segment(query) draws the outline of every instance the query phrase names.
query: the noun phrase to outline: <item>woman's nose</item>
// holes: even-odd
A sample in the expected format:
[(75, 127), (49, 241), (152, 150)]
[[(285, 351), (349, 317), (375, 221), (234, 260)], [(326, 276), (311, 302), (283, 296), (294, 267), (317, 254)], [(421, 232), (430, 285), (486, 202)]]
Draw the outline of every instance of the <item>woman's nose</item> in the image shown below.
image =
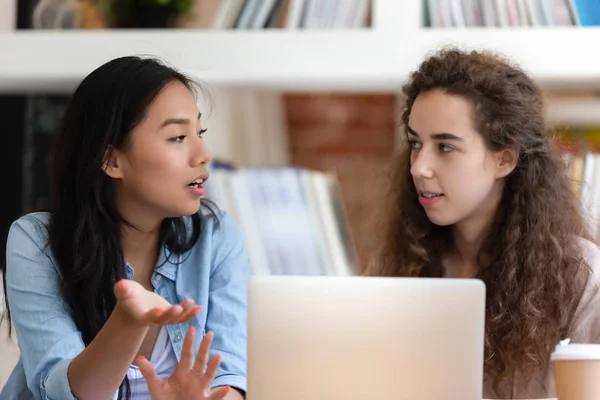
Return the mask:
[(416, 155), (413, 155), (413, 159), (411, 161), (411, 167), (410, 172), (413, 177), (426, 178), (432, 178), (434, 175), (433, 163), (427, 153), (421, 149)]

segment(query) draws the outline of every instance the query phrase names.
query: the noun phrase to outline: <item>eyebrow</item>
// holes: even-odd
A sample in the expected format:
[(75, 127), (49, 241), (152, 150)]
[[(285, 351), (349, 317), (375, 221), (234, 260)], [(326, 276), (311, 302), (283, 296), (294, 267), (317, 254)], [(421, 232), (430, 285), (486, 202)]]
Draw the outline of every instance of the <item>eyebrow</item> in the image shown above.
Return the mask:
[[(432, 139), (437, 140), (454, 140), (464, 142), (464, 139), (460, 137), (450, 133), (437, 133), (431, 135)], [(409, 126), (407, 125), (407, 133), (413, 136), (419, 137), (419, 134), (415, 131)]]
[[(190, 124), (190, 120), (186, 118), (172, 118), (165, 120), (161, 125), (161, 129), (171, 124), (182, 125), (186, 125)], [(200, 120), (202, 114), (199, 111), (197, 119)]]

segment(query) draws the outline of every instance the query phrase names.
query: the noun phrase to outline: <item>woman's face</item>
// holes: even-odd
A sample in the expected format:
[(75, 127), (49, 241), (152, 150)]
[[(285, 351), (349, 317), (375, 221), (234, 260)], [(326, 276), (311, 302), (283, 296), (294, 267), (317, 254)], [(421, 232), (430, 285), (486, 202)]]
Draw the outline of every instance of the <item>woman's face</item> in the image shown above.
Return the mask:
[(407, 129), (407, 136), (411, 149), (411, 174), (421, 203), (430, 221), (437, 225), (452, 225), (472, 219), (490, 219), (497, 208), (502, 190), (502, 180), (512, 169), (507, 163), (503, 152), (493, 153), (487, 149), (481, 135), (473, 126), (474, 107), (471, 102), (462, 97), (448, 94), (441, 90), (433, 90), (418, 95), (412, 107)]
[(167, 85), (148, 108), (146, 117), (130, 133), (130, 142), (126, 149), (113, 151), (105, 172), (116, 180), (117, 206), (124, 217), (136, 220), (135, 215), (153, 216), (160, 219), (194, 214), (199, 210), (201, 197), (205, 192), (202, 182), (208, 178), (207, 167), (210, 157), (208, 150), (203, 141), (200, 114), (195, 100), (189, 89), (177, 80)]

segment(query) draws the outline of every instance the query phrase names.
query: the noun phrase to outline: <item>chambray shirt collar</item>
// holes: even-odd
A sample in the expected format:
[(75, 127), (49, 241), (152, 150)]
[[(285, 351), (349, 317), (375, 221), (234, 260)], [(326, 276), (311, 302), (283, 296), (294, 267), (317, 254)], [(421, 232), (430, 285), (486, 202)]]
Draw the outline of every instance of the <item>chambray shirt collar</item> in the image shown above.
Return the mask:
[(162, 275), (164, 277), (173, 281), (176, 281), (178, 269), (180, 261), (181, 256), (178, 254), (173, 254), (165, 248), (163, 248), (159, 255), (156, 267), (155, 268), (155, 273)]

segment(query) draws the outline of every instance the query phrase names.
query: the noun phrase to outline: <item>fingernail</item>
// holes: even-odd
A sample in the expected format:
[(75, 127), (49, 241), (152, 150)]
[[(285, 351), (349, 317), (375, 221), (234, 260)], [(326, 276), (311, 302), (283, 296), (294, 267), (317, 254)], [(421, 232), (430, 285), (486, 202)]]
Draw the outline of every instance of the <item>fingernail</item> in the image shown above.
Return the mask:
[(196, 328), (195, 327), (191, 327), (190, 330), (192, 334), (195, 334), (196, 332)]
[(121, 290), (125, 290), (125, 287), (124, 280), (120, 280), (119, 285), (119, 286)]
[(158, 308), (157, 311), (158, 314), (161, 315), (165, 312), (165, 310), (161, 308)]
[(195, 312), (200, 312), (202, 310), (202, 306), (196, 306), (194, 309)]
[(141, 361), (145, 360), (145, 357), (141, 355), (139, 356), (135, 359), (136, 363), (138, 363), (138, 365)]
[(226, 386), (227, 393), (228, 392), (232, 389), (231, 388), (230, 386)]

